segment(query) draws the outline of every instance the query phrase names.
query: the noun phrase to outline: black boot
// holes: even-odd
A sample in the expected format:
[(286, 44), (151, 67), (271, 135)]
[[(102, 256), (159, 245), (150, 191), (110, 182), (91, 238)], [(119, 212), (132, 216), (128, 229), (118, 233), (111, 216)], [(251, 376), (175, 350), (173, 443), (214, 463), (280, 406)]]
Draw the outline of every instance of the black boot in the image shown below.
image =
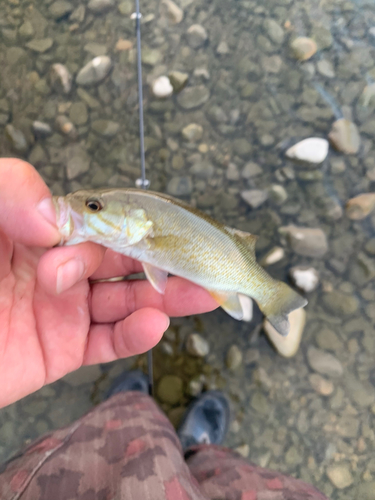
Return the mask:
[(132, 371), (127, 371), (119, 375), (114, 381), (111, 386), (108, 390), (104, 398), (107, 399), (113, 395), (121, 392), (136, 391), (148, 394), (148, 378), (142, 371), (138, 370)]
[(208, 391), (202, 395), (188, 407), (187, 411), (177, 432), (184, 451), (191, 446), (199, 444), (222, 444), (226, 435), (228, 429), (230, 418), (230, 410), (228, 401), (220, 391)]

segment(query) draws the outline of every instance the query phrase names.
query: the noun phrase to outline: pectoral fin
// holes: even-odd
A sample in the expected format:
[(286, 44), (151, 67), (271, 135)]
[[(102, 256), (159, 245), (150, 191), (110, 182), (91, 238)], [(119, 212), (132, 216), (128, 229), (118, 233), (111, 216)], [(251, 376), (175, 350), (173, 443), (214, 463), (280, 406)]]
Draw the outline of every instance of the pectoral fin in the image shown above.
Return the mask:
[(240, 320), (244, 319), (244, 315), (241, 303), (237, 294), (238, 293), (227, 293), (219, 291), (210, 291), (211, 295), (226, 312), (235, 319)]
[(164, 294), (167, 282), (168, 272), (146, 263), (142, 263), (143, 268), (146, 276), (148, 280), (155, 290), (161, 294)]

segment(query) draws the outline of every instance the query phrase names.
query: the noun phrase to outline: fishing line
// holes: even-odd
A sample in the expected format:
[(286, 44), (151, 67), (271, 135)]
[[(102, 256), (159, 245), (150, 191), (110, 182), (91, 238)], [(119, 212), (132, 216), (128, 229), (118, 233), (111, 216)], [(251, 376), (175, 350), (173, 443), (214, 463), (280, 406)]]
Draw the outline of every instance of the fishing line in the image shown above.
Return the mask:
[[(142, 64), (141, 51), (141, 28), (140, 23), (142, 15), (140, 14), (139, 0), (135, 0), (136, 8), (136, 12), (132, 14), (131, 18), (135, 19), (135, 23), (137, 44), (137, 63), (138, 85), (139, 120), (140, 150), (141, 174), (141, 178), (136, 180), (136, 186), (146, 190), (149, 186), (150, 182), (146, 177), (145, 157), (144, 136), (143, 102)], [(147, 353), (148, 386), (150, 396), (152, 396), (154, 391), (153, 368), (153, 354), (151, 349)]]

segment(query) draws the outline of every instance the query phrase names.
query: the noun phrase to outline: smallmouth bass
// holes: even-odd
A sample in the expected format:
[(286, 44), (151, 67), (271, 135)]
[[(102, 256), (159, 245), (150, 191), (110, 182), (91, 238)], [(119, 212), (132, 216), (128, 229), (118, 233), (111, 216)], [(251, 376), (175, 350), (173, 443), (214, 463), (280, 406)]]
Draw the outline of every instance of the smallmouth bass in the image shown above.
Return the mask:
[(264, 315), (280, 334), (286, 336), (289, 331), (288, 313), (305, 306), (308, 301), (282, 282), (274, 279), (256, 262), (255, 253), (256, 236), (225, 226), (196, 209), (181, 201), (160, 193), (135, 189), (125, 189), (81, 190), (62, 197), (53, 197), (57, 215), (57, 224), (62, 238), (61, 245), (72, 245), (87, 241), (95, 242), (141, 262), (147, 279), (159, 293), (164, 293), (168, 273), (187, 279), (207, 289), (225, 311), (236, 319), (240, 320), (247, 316), (245, 297), (250, 297), (256, 301)]

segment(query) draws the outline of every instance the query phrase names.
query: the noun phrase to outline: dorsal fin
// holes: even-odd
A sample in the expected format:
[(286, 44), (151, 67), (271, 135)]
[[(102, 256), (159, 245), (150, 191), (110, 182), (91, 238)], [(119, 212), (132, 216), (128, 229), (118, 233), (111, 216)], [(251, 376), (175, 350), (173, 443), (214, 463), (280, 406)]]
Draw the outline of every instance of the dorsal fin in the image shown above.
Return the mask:
[(227, 227), (226, 226), (226, 230), (231, 234), (241, 239), (251, 252), (255, 255), (255, 249), (256, 243), (258, 239), (258, 236), (242, 231), (233, 228)]

